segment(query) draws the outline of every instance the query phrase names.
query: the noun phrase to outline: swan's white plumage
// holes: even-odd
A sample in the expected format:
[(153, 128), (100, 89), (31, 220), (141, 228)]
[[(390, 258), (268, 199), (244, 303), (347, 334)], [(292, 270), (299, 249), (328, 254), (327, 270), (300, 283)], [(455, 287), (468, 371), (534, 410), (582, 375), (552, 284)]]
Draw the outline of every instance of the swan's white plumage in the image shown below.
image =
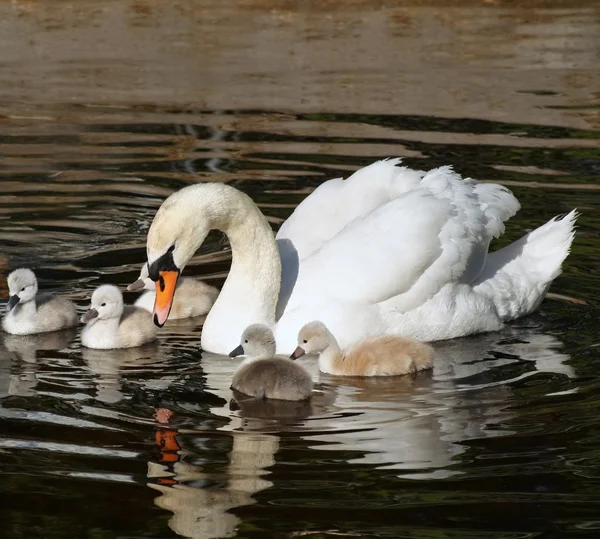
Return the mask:
[(386, 203), (413, 188), (417, 187), (425, 172), (395, 166), (400, 163), (400, 158), (379, 161), (358, 170), (347, 179), (339, 178), (326, 181), (319, 186), (296, 208), (292, 214), (281, 226), (276, 236), (278, 240), (292, 240), (300, 261), (305, 259), (330, 240), (354, 219), (364, 216)]
[[(365, 338), (386, 333), (404, 335), (429, 341), (500, 329), (504, 321), (528, 314), (538, 306), (568, 253), (573, 234), (574, 216), (547, 224), (497, 254), (488, 255), (489, 242), (504, 231), (504, 222), (519, 210), (518, 200), (505, 187), (463, 179), (448, 166), (425, 172), (398, 167), (399, 159), (379, 161), (358, 171), (345, 180), (335, 179), (322, 184), (298, 206), (276, 235), (280, 257), (273, 256), (273, 238), (264, 225), (264, 218), (247, 196), (225, 185), (199, 184), (173, 194), (158, 211), (148, 236), (148, 259), (151, 263), (174, 244), (174, 260), (182, 269), (211, 228), (221, 228), (230, 238), (233, 255), (232, 271), (207, 319), (202, 336), (203, 348), (218, 353), (228, 353), (245, 327), (255, 322), (274, 324), (278, 352), (291, 353), (300, 327), (314, 319), (322, 320), (345, 348)], [(276, 313), (272, 311), (273, 297), (279, 297)], [(280, 279), (281, 293), (276, 288)]]
[(574, 210), (561, 219), (554, 218), (516, 241), (503, 248), (488, 255), (488, 263), (473, 285), (474, 292), (492, 297), (500, 318), (505, 321), (513, 320), (538, 308), (551, 283), (561, 272), (561, 266), (569, 252), (574, 236), (574, 227), (578, 212)]

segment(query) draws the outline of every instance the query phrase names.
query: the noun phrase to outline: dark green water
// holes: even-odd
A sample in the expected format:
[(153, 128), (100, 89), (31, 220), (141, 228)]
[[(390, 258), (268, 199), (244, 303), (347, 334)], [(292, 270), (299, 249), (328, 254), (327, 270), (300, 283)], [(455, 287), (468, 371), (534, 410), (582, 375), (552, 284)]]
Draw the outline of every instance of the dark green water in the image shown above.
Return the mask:
[[(59, 55), (44, 63), (37, 48), (45, 38), (48, 51), (62, 42), (55, 32), (74, 33), (76, 47), (95, 42), (85, 34), (114, 26), (106, 2), (88, 2), (77, 13), (55, 1), (55, 11), (40, 14), (27, 3), (0, 4), (7, 30), (20, 23), (33, 41), (17, 51), (2, 41), (8, 59), (2, 77), (13, 82), (0, 91), (0, 267), (3, 275), (23, 264), (36, 270), (41, 288), (63, 292), (85, 310), (93, 289), (106, 282), (124, 287), (136, 278), (145, 253), (145, 234), (160, 202), (174, 190), (197, 180), (226, 181), (250, 194), (276, 228), (313, 187), (328, 178), (346, 175), (380, 157), (403, 156), (406, 164), (422, 169), (452, 163), (464, 175), (508, 184), (520, 200), (523, 208), (510, 222), (499, 246), (576, 207), (582, 213), (571, 255), (539, 311), (502, 331), (438, 344), (435, 369), (414, 378), (339, 382), (309, 365), (320, 384), (311, 407), (230, 409), (228, 387), (237, 362), (208, 355), (199, 350), (202, 320), (171, 322), (160, 332), (159, 346), (127, 351), (97, 352), (80, 347), (78, 332), (31, 338), (4, 335), (0, 350), (0, 538), (265, 538), (320, 537), (445, 538), (597, 538), (600, 533), (600, 348), (597, 333), (600, 301), (600, 174), (599, 96), (584, 53), (590, 44), (549, 39), (575, 32), (580, 40), (590, 24), (592, 7), (527, 12), (406, 9), (409, 24), (397, 12), (394, 24), (406, 30), (447, 15), (466, 23), (469, 40), (451, 53), (454, 62), (476, 49), (482, 54), (505, 29), (484, 24), (507, 24), (540, 30), (536, 47), (549, 55), (535, 57), (549, 80), (562, 69), (580, 82), (559, 89), (530, 72), (525, 54), (508, 60), (499, 51), (480, 84), (496, 85), (490, 73), (498, 75), (498, 102), (486, 94), (476, 109), (424, 97), (408, 113), (395, 97), (362, 100), (368, 84), (349, 91), (359, 79), (376, 80), (387, 97), (392, 81), (386, 83), (378, 66), (368, 69), (368, 52), (358, 53), (356, 69), (305, 81), (306, 102), (299, 99), (295, 108), (289, 79), (272, 74), (261, 82), (240, 75), (246, 36), (261, 25), (301, 15), (303, 24), (313, 27), (313, 10), (332, 25), (337, 13), (317, 4), (303, 10), (273, 11), (257, 2), (232, 11), (233, 23), (211, 3), (178, 2), (177, 22), (192, 20), (183, 7), (195, 6), (224, 16), (211, 24), (237, 25), (243, 37), (222, 42), (204, 33), (202, 44), (217, 43), (231, 61), (221, 64), (223, 73), (198, 54), (199, 68), (207, 68), (201, 85), (222, 84), (229, 107), (200, 92), (197, 101), (180, 97), (196, 88), (169, 60), (140, 59), (145, 47), (160, 47), (150, 30), (161, 36), (173, 22), (152, 2), (129, 2), (130, 12), (156, 26), (131, 25), (129, 37), (100, 41), (93, 60), (76, 59), (90, 71), (81, 74)], [(214, 233), (185, 272), (221, 286), (231, 259), (226, 241)], [(409, 59), (405, 75), (436, 71), (436, 54), (412, 71)], [(367, 25), (381, 15), (380, 6), (353, 16)], [(450, 69), (445, 73), (451, 86), (475, 75)], [(355, 100), (334, 97), (339, 76), (350, 86), (345, 87)], [(188, 70), (192, 45), (187, 33), (180, 58)], [(119, 69), (127, 67), (140, 78), (130, 84)], [(411, 37), (421, 50), (428, 44), (424, 34)], [(500, 80), (512, 80), (513, 92), (502, 92)], [(44, 29), (40, 34), (27, 27), (33, 17)], [(257, 83), (266, 93), (255, 103)], [(250, 87), (246, 101), (237, 85)], [(349, 29), (328, 37), (332, 44)], [(283, 43), (297, 38), (277, 33)]]

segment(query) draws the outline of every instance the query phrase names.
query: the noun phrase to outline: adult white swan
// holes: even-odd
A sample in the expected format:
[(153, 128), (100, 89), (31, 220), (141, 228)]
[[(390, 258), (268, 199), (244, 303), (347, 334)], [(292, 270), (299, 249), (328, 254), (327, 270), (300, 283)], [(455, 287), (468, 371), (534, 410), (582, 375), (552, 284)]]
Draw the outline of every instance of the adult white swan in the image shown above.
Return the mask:
[(339, 178), (325, 182), (305, 199), (278, 231), (277, 242), (268, 222), (249, 196), (223, 183), (202, 183), (186, 187), (168, 197), (157, 211), (147, 237), (149, 276), (158, 284), (153, 320), (161, 327), (167, 320), (178, 276), (212, 228), (226, 233), (232, 248), (231, 271), (203, 327), (201, 345), (205, 351), (226, 354), (237, 344), (245, 327), (260, 322), (275, 328), (278, 353), (292, 353), (300, 327), (313, 320), (320, 320), (328, 326), (343, 348), (373, 334), (392, 333), (429, 341), (500, 329), (504, 322), (530, 313), (537, 308), (569, 252), (576, 215), (574, 211), (562, 219), (554, 219), (501, 250), (487, 253), (490, 241), (504, 232), (504, 222), (515, 214), (520, 207), (516, 198), (504, 187), (461, 178), (447, 166), (425, 172), (397, 166), (400, 159), (379, 161), (356, 172), (345, 180)]

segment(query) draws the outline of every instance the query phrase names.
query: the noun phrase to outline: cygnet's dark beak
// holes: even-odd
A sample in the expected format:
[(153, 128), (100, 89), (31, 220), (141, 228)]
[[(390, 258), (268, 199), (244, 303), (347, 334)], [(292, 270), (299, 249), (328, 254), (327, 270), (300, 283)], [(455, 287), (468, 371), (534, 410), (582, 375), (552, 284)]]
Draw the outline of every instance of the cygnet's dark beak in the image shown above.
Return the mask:
[(92, 308), (93, 309), (90, 309), (82, 316), (81, 321), (82, 323), (86, 323), (95, 318), (98, 317), (98, 313), (99, 314), (97, 310)]
[(143, 289), (145, 285), (143, 280), (141, 279), (137, 279), (136, 281), (128, 285), (127, 288), (128, 291), (138, 291)]
[(20, 301), (20, 297), (18, 295), (14, 295), (10, 297), (8, 302), (6, 306), (6, 310), (7, 312), (13, 309)]
[(240, 343), (240, 345), (229, 353), (229, 357), (236, 357), (242, 355), (246, 354), (245, 353), (242, 345)]
[(304, 349), (299, 346), (298, 346), (290, 356), (290, 359), (294, 360), (297, 359), (302, 356), (306, 353)]

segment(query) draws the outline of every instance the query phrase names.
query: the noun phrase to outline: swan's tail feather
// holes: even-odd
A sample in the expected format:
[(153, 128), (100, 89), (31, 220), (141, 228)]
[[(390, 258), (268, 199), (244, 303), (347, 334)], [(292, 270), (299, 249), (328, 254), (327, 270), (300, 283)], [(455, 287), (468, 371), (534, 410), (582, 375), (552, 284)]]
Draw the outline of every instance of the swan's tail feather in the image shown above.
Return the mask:
[(473, 285), (474, 291), (492, 298), (502, 320), (509, 321), (531, 313), (539, 306), (552, 282), (562, 271), (562, 264), (568, 255), (575, 235), (575, 222), (579, 214), (574, 210), (560, 219), (556, 217), (509, 245), (488, 255), (483, 271)]

